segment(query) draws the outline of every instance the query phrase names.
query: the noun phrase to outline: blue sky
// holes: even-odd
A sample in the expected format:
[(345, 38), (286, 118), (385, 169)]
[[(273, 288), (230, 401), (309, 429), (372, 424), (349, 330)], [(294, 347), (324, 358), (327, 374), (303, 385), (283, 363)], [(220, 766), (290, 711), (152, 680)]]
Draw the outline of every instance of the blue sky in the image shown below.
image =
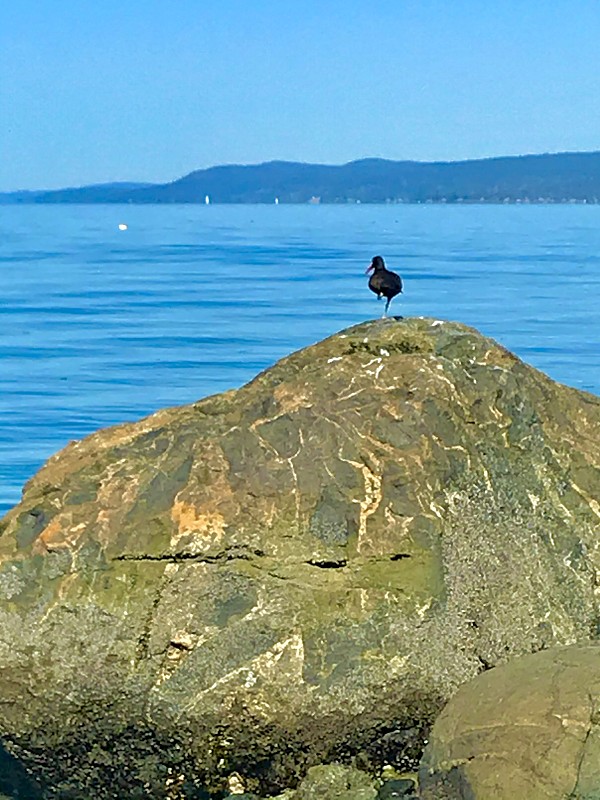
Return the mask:
[(0, 190), (54, 187), (115, 180), (168, 181), (194, 169), (221, 163), (250, 163), (273, 159), (339, 163), (366, 156), (426, 160), (475, 158), (491, 155), (600, 149), (600, 2), (596, 0), (500, 0), (497, 4), (480, 0), (374, 0), (370, 1), (198, 0), (16, 0), (0, 4)]

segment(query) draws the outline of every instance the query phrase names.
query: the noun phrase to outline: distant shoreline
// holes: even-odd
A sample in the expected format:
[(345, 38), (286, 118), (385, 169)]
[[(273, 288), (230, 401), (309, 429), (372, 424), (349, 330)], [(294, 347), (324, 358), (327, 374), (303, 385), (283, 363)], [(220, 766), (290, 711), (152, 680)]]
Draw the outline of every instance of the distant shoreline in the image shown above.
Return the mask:
[[(365, 206), (369, 207), (378, 206), (482, 206), (578, 206), (586, 205), (591, 206), (600, 205), (600, 198), (588, 200), (584, 199), (554, 200), (493, 200), (477, 201), (473, 200), (453, 201), (428, 200), (422, 201), (405, 201), (401, 200), (385, 201), (324, 201), (317, 204), (306, 202), (279, 202), (279, 206), (294, 207), (313, 205), (326, 206)], [(205, 204), (195, 201), (152, 201), (135, 202), (127, 201), (41, 201), (7, 201), (0, 197), (0, 206), (55, 206), (59, 205), (78, 206), (117, 206), (129, 207), (133, 205), (140, 206), (201, 206)], [(231, 202), (223, 201), (210, 203), (214, 206), (250, 207), (276, 205), (265, 201), (247, 202)]]
[(254, 165), (223, 165), (192, 172), (172, 182), (162, 184), (112, 183), (53, 190), (0, 192), (0, 204), (192, 204), (196, 205), (229, 204), (325, 205), (340, 204), (507, 204), (600, 204), (600, 152), (514, 156), (451, 162), (392, 161), (380, 159), (365, 159), (342, 165), (327, 165), (277, 161)]

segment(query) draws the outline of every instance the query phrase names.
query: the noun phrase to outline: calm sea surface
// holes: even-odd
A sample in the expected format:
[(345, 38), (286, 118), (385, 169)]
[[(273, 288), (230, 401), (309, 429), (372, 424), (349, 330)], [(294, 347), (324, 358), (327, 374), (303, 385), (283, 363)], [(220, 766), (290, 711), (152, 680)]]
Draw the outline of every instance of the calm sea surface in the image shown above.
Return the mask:
[(377, 253), (405, 278), (405, 295), (392, 303), (392, 312), (457, 320), (474, 325), (559, 381), (600, 394), (600, 206), (277, 206), (0, 206), (0, 514), (19, 500), (21, 486), (54, 451), (100, 427), (138, 418), (164, 406), (182, 404), (244, 383), (280, 357), (350, 325), (380, 315), (382, 307), (366, 288), (365, 268)]

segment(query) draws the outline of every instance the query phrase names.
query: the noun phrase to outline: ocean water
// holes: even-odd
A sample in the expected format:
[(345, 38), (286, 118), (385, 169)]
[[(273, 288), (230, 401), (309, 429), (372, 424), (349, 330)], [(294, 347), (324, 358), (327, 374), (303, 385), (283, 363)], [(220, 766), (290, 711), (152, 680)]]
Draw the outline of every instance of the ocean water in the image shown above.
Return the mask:
[(0, 514), (18, 501), (22, 485), (54, 451), (102, 426), (137, 419), (162, 407), (191, 402), (207, 395), (241, 385), (278, 358), (355, 323), (381, 315), (382, 307), (367, 289), (365, 271), (373, 255), (380, 254), (405, 280), (405, 294), (392, 302), (392, 313), (458, 320), (479, 328), (555, 379), (600, 394), (600, 206), (175, 206), (0, 206)]

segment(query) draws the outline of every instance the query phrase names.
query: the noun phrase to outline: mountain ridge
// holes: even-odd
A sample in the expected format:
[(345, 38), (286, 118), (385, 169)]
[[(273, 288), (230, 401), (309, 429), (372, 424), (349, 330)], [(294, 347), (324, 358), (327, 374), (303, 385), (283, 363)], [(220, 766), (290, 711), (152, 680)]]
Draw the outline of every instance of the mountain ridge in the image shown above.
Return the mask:
[(211, 203), (291, 203), (390, 203), (478, 203), (533, 202), (537, 203), (600, 202), (600, 151), (499, 156), (462, 161), (397, 161), (379, 158), (364, 158), (338, 165), (276, 160), (254, 164), (225, 164), (194, 170), (168, 183), (110, 183), (60, 189), (0, 193), (0, 204), (31, 203), (205, 203), (207, 195)]

